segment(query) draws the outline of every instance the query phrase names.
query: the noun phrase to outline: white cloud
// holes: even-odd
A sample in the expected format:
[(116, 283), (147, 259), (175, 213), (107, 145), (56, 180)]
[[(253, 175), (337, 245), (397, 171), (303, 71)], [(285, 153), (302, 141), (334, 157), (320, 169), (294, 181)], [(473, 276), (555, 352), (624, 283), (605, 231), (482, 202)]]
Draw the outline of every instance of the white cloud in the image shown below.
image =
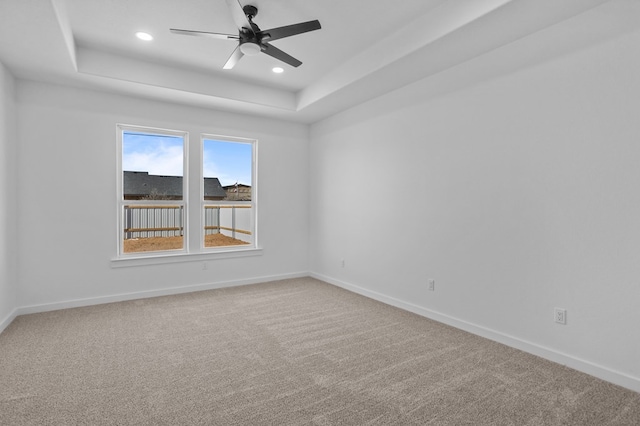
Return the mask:
[(150, 149), (149, 145), (140, 150), (127, 152), (123, 157), (123, 170), (128, 171), (145, 171), (152, 175), (179, 176), (183, 176), (183, 150), (182, 146), (160, 143)]
[(251, 185), (251, 181), (250, 174), (248, 175), (244, 172), (232, 167), (228, 165), (225, 167), (221, 167), (214, 161), (210, 159), (211, 155), (205, 150), (203, 170), (204, 177), (214, 177), (218, 178), (222, 186), (232, 185), (236, 183), (236, 182)]

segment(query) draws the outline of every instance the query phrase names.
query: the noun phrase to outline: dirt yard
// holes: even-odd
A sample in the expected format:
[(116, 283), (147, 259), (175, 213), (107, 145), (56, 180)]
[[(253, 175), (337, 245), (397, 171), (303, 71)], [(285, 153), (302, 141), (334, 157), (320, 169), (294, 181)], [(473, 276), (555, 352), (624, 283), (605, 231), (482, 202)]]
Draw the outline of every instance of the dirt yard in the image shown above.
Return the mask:
[[(153, 251), (172, 250), (181, 249), (183, 246), (183, 237), (152, 237), (148, 238), (129, 239), (124, 241), (124, 252), (127, 253)], [(219, 233), (205, 236), (205, 247), (215, 247), (239, 245), (245, 245), (249, 243)]]

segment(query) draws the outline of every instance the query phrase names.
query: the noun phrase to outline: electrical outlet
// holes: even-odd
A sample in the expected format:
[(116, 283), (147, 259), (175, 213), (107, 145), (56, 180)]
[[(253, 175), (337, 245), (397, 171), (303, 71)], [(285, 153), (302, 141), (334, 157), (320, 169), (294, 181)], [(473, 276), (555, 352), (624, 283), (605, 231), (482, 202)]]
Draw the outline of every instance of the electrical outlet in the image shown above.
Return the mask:
[(566, 309), (559, 308), (555, 308), (554, 311), (554, 321), (557, 323), (562, 324), (566, 324), (567, 320), (567, 313)]
[(341, 259), (341, 267), (344, 268), (345, 266), (345, 260), (343, 259)]
[(435, 291), (435, 280), (433, 279), (428, 279), (428, 290), (431, 291)]
[(203, 262), (202, 266), (202, 270), (207, 270), (208, 268), (207, 263), (205, 262)]

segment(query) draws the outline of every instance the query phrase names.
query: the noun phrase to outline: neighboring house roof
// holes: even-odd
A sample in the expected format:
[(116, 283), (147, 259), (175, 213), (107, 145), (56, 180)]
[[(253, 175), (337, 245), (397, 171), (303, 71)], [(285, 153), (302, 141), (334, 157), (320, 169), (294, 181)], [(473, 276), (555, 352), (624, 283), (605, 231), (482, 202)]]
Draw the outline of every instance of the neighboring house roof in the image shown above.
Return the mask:
[[(150, 175), (146, 172), (123, 171), (123, 190), (125, 198), (142, 197), (151, 195), (153, 190), (158, 195), (173, 198), (182, 196), (183, 180), (182, 176), (168, 176)], [(205, 198), (224, 198), (226, 194), (217, 178), (204, 178), (204, 192)]]
[(226, 193), (222, 187), (220, 183), (218, 178), (210, 178), (204, 177), (204, 194), (205, 198), (219, 198), (221, 199), (225, 197)]
[(250, 190), (251, 186), (250, 185), (240, 184), (240, 183), (238, 184), (228, 185), (221, 187), (225, 190), (235, 189), (236, 187), (239, 188), (249, 188)]

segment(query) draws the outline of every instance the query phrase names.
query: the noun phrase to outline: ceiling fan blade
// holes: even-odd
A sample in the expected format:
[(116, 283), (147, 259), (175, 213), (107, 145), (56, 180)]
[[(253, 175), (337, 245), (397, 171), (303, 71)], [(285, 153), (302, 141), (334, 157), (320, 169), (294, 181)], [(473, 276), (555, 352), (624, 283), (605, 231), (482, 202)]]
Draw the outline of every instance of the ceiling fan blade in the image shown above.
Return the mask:
[(264, 41), (271, 41), (295, 35), (311, 31), (317, 30), (321, 28), (320, 22), (316, 20), (305, 22), (261, 31), (257, 34), (262, 36)]
[(262, 43), (261, 47), (263, 48), (262, 52), (277, 59), (286, 63), (294, 67), (301, 66), (302, 62), (293, 57), (279, 49), (268, 43)]
[(241, 50), (239, 45), (238, 45), (233, 52), (225, 64), (223, 68), (224, 69), (232, 69), (237, 63), (244, 55)]
[(197, 36), (208, 37), (218, 39), (226, 39), (239, 40), (239, 36), (237, 35), (226, 34), (209, 32), (197, 31), (178, 29), (171, 28), (170, 31), (171, 33), (183, 35)]
[(251, 25), (243, 9), (243, 7), (238, 0), (225, 0), (228, 6), (231, 13), (233, 19), (236, 25), (241, 32), (243, 28), (244, 29), (252, 34), (254, 33)]

